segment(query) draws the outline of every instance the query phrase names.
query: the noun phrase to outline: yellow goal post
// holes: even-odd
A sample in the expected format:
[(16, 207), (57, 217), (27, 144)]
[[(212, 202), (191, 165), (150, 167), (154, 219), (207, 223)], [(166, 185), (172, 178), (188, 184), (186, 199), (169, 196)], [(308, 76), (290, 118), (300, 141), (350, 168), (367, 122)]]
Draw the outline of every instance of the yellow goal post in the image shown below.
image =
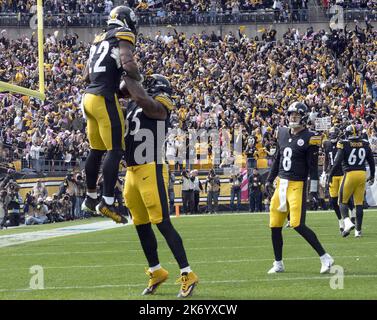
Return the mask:
[(43, 39), (44, 35), (43, 30), (43, 7), (42, 0), (37, 0), (37, 14), (38, 24), (37, 29), (38, 27), (38, 57), (39, 79), (39, 90), (33, 90), (2, 81), (0, 81), (0, 91), (7, 91), (29, 96), (37, 98), (43, 101), (45, 100), (45, 90), (44, 67), (44, 43)]

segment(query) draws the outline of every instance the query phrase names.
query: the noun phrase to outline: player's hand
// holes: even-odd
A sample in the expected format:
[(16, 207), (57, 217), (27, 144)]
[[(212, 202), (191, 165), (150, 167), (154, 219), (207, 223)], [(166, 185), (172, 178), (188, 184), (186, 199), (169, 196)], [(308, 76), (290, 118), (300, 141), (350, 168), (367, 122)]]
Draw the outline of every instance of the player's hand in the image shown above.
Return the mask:
[(272, 184), (272, 183), (267, 181), (265, 184), (265, 189), (270, 198), (273, 196), (274, 192), (274, 188)]
[(370, 177), (367, 179), (367, 182), (371, 187), (374, 183), (375, 178), (374, 177)]

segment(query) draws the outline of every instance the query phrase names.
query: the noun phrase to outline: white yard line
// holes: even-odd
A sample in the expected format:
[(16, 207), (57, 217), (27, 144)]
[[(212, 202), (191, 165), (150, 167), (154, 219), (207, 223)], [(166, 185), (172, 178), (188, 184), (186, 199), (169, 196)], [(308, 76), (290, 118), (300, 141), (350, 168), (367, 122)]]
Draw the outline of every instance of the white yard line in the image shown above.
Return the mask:
[[(331, 279), (332, 276), (327, 275), (307, 277), (279, 277), (282, 275), (272, 275), (271, 278), (261, 279), (250, 279), (228, 280), (201, 280), (199, 284), (205, 284), (209, 285), (216, 284), (224, 284), (228, 283), (230, 284), (251, 283), (266, 282), (289, 281), (294, 281), (327, 280)], [(47, 287), (39, 290), (27, 288), (11, 289), (0, 289), (0, 293), (19, 292), (42, 292), (46, 290), (67, 290), (94, 289), (121, 288), (145, 287), (145, 283), (136, 283), (134, 284), (108, 284), (89, 286), (73, 286), (51, 287)], [(346, 273), (345, 277), (346, 279), (353, 278), (351, 279), (366, 278), (376, 278), (377, 274), (371, 274), (361, 275), (353, 274), (347, 275)], [(167, 282), (163, 286), (176, 286), (175, 284)], [(135, 296), (131, 295), (123, 294), (126, 296)]]
[(117, 228), (132, 224), (130, 223), (125, 225), (121, 224), (117, 224), (112, 221), (102, 221), (93, 223), (70, 226), (60, 228), (30, 232), (14, 234), (0, 236), (0, 248), (29, 242), (42, 240), (59, 237), (68, 236), (105, 230)]

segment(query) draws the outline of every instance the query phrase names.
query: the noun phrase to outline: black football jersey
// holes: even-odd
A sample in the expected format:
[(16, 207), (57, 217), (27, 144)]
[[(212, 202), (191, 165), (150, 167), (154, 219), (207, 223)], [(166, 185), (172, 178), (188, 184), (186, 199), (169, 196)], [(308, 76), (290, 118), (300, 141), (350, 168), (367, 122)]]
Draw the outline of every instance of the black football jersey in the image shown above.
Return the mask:
[[(325, 155), (325, 171), (328, 172), (334, 165), (336, 155), (338, 150), (337, 147), (337, 143), (332, 143), (332, 142), (328, 140), (324, 142), (323, 147)], [(341, 176), (343, 175), (343, 171), (341, 167), (339, 165), (334, 171), (334, 176)]]
[(153, 98), (163, 104), (168, 111), (168, 116), (166, 120), (160, 120), (152, 119), (146, 116), (141, 108), (135, 102), (131, 102), (127, 108), (127, 112), (125, 124), (126, 124), (125, 147), (125, 160), (128, 166), (133, 166), (152, 162), (161, 163), (165, 163), (163, 151), (170, 118), (170, 111), (174, 108), (174, 104), (168, 95), (160, 94)]
[(310, 173), (311, 180), (318, 180), (318, 153), (319, 145), (321, 145), (321, 137), (305, 128), (305, 129), (296, 135), (292, 135), (289, 128), (283, 127), (278, 130), (278, 145), (275, 159), (268, 178), (268, 181), (273, 181), (277, 175), (281, 178), (296, 181), (306, 181)]
[(374, 164), (373, 155), (370, 146), (369, 142), (360, 138), (358, 139), (354, 139), (342, 140), (338, 142), (337, 147), (341, 151), (341, 155), (339, 155), (343, 170), (345, 172), (360, 170), (366, 171), (366, 161), (373, 164), (374, 168)]
[(131, 31), (131, 30), (125, 27), (120, 27), (108, 31), (97, 36), (94, 41), (90, 50), (90, 54), (88, 63), (89, 67), (89, 75), (90, 83), (84, 92), (105, 96), (113, 96), (119, 89), (121, 79), (121, 75), (123, 71), (120, 60), (119, 41), (128, 41), (135, 46), (136, 40), (135, 36)]

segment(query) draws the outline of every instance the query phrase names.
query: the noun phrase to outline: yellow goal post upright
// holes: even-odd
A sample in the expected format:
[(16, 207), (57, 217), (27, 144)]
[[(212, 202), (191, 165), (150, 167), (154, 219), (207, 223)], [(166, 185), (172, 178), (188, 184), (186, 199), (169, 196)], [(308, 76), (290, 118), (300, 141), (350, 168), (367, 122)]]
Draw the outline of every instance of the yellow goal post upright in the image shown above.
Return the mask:
[(45, 100), (45, 89), (44, 66), (44, 43), (43, 39), (44, 35), (43, 30), (43, 0), (37, 0), (37, 15), (38, 23), (37, 27), (38, 31), (38, 58), (39, 80), (39, 90), (33, 90), (12, 84), (6, 82), (0, 81), (0, 91), (7, 91), (29, 96), (37, 98), (43, 101)]

